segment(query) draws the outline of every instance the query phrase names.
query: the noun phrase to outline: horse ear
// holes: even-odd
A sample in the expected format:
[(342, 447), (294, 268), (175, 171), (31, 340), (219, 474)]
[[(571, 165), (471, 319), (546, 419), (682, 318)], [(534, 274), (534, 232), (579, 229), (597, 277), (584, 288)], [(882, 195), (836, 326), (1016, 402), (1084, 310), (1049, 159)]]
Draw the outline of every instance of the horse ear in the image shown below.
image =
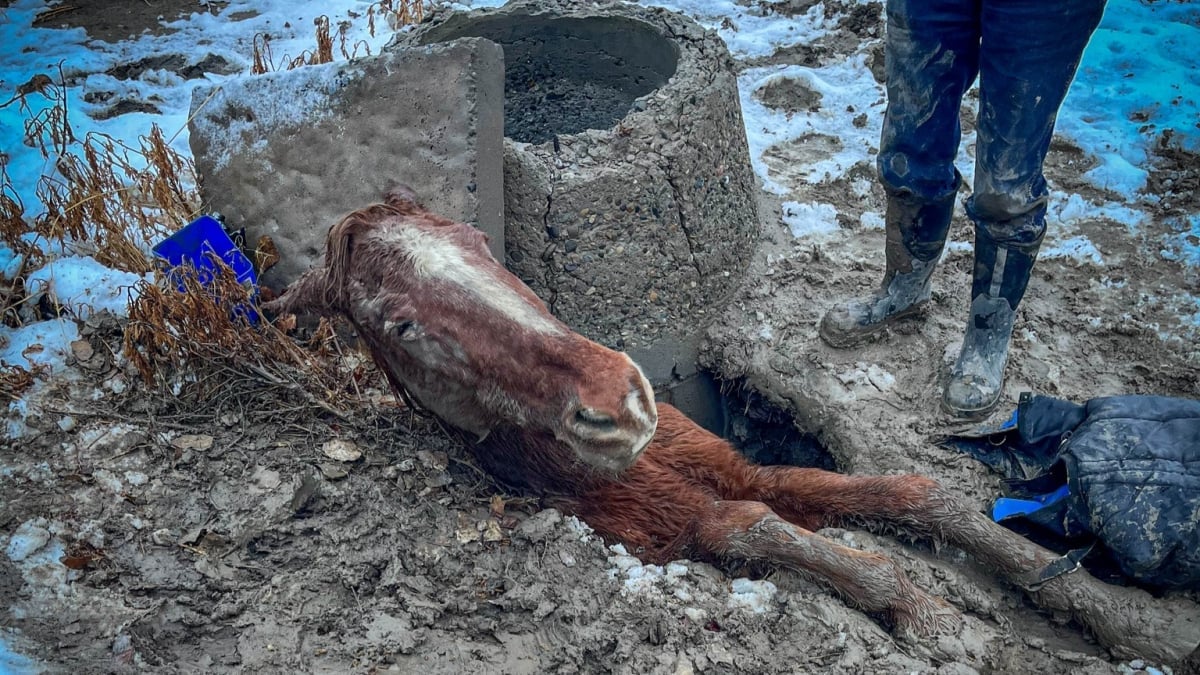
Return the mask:
[(279, 316), (286, 314), (327, 314), (332, 309), (326, 301), (327, 277), (325, 267), (316, 267), (307, 271), (296, 281), (289, 285), (282, 295), (274, 300), (263, 304), (262, 309), (270, 315)]
[(425, 210), (423, 206), (420, 202), (414, 190), (407, 185), (398, 183), (387, 190), (384, 196), (384, 203), (403, 214), (411, 214), (421, 212)]

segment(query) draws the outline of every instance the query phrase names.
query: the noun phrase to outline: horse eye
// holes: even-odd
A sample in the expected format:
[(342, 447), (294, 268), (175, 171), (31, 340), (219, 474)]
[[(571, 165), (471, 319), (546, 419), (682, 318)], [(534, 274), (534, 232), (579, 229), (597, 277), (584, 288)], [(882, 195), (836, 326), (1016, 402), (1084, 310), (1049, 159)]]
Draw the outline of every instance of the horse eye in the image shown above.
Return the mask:
[(409, 320), (404, 320), (399, 322), (387, 321), (384, 325), (385, 331), (393, 335), (403, 341), (409, 341), (416, 340), (420, 335), (420, 327), (415, 321)]
[(584, 408), (580, 408), (575, 415), (576, 422), (580, 424), (607, 430), (615, 428), (616, 423), (614, 418), (608, 415), (592, 409)]

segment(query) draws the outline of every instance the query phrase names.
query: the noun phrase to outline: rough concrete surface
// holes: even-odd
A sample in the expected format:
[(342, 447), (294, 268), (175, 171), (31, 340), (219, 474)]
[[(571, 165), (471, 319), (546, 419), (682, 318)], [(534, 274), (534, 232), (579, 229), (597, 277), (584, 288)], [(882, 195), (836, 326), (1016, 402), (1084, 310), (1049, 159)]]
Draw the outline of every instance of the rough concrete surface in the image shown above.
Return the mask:
[(589, 338), (623, 349), (652, 345), (668, 336), (683, 336), (682, 349), (723, 305), (741, 278), (758, 233), (755, 181), (750, 164), (732, 62), (721, 38), (676, 13), (628, 4), (518, 1), (498, 9), (445, 15), (416, 30), (403, 41), (424, 43), (470, 35), (486, 37), (504, 45), (506, 60), (506, 147), (505, 152), (506, 262), (560, 317)]
[(466, 39), (444, 44), (392, 50), (374, 57), (230, 80), (194, 91), (191, 142), (206, 208), (222, 213), (233, 228), (246, 227), (250, 243), (263, 233), (273, 237), (282, 261), (265, 275), (265, 284), (279, 289), (322, 257), (326, 230), (345, 213), (375, 201), (395, 182), (409, 184), (431, 210), (481, 228), (490, 235), (494, 254), (502, 255), (504, 243), (502, 164), (502, 100), (503, 64), (501, 48), (483, 39)]

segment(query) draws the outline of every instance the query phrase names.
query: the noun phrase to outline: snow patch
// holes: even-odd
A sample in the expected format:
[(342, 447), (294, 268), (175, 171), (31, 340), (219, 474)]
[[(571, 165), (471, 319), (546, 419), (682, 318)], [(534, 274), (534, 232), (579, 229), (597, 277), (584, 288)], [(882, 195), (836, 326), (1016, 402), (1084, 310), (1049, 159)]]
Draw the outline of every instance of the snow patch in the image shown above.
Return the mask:
[(1149, 216), (1143, 211), (1113, 202), (1108, 202), (1101, 204), (1093, 203), (1076, 194), (1069, 195), (1058, 191), (1052, 191), (1047, 209), (1047, 218), (1057, 224), (1073, 226), (1083, 223), (1090, 223), (1099, 220), (1107, 220), (1124, 225), (1130, 234), (1135, 234), (1146, 221)]
[[(873, 78), (864, 53), (858, 53), (843, 61), (816, 68), (795, 65), (749, 68), (739, 78), (739, 91), (752, 163), (766, 190), (776, 194), (788, 194), (788, 188), (771, 177), (769, 168), (762, 155), (772, 147), (810, 135), (835, 138), (838, 146), (810, 161), (797, 163), (793, 168), (810, 184), (841, 176), (859, 163), (872, 164), (877, 150), (885, 105), (883, 89)], [(789, 79), (820, 95), (821, 104), (817, 112), (776, 110), (765, 105), (755, 94), (768, 85)]]
[(15, 629), (3, 628), (0, 632), (0, 673), (7, 675), (33, 675), (41, 671), (31, 659), (15, 651), (10, 645), (9, 635), (15, 635)]
[(1168, 222), (1177, 233), (1170, 235), (1166, 235), (1163, 240), (1163, 247), (1159, 254), (1165, 259), (1179, 262), (1194, 267), (1200, 267), (1200, 214), (1194, 214), (1184, 219), (1175, 219)]
[(859, 220), (860, 224), (864, 229), (873, 230), (884, 230), (886, 227), (886, 222), (882, 214), (871, 211), (864, 211), (860, 216)]
[(31, 324), (18, 328), (0, 332), (0, 361), (29, 370), (42, 367), (50, 368), (50, 374), (57, 374), (66, 369), (66, 361), (71, 352), (70, 343), (80, 338), (77, 324), (69, 319), (61, 318)]
[(816, 41), (836, 26), (837, 22), (826, 17), (824, 3), (817, 3), (804, 14), (788, 17), (772, 10), (770, 5), (779, 4), (779, 0), (749, 6), (732, 0), (659, 0), (643, 3), (668, 9), (689, 15), (704, 27), (716, 30), (735, 57), (758, 57), (769, 56), (779, 49)]
[(837, 211), (832, 205), (824, 203), (806, 204), (790, 201), (782, 203), (782, 220), (789, 228), (793, 236), (797, 238), (804, 238), (832, 234), (838, 230)]
[(18, 526), (16, 530), (10, 538), (4, 551), (10, 560), (16, 563), (22, 562), (41, 549), (50, 541), (51, 536), (44, 518), (27, 521)]
[(1080, 263), (1090, 263), (1096, 265), (1104, 265), (1103, 257), (1100, 252), (1086, 236), (1074, 236), (1057, 242), (1051, 246), (1042, 248), (1038, 258), (1045, 259), (1072, 259)]
[(136, 298), (136, 286), (138, 282), (151, 279), (149, 274), (142, 275), (111, 269), (88, 257), (72, 256), (54, 260), (26, 277), (26, 286), (31, 296), (36, 296), (46, 293), (56, 303), (66, 309), (69, 314), (81, 320), (85, 320), (94, 313), (107, 311), (119, 316), (127, 316), (130, 301)]
[(212, 143), (208, 151), (213, 157), (216, 170), (224, 167), (233, 156), (251, 149), (260, 150), (265, 147), (265, 139), (257, 134), (266, 128), (274, 130), (309, 126), (334, 114), (333, 105), (339, 91), (345, 87), (349, 78), (344, 74), (345, 62), (335, 62), (285, 71), (225, 80), (220, 86), (225, 97), (245, 105), (247, 110), (256, 111), (252, 119), (243, 119), (236, 116), (221, 116), (219, 120), (201, 116), (195, 117), (194, 124)]
[(1200, 151), (1200, 53), (1193, 46), (1200, 43), (1200, 9), (1194, 3), (1126, 2), (1108, 3), (1102, 21), (1085, 52), (1073, 85), (1058, 118), (1057, 130), (1101, 162), (1084, 176), (1093, 184), (1132, 199), (1146, 184), (1149, 151), (1162, 131), (1172, 129), (1175, 141), (1191, 151)]
[(732, 591), (727, 604), (733, 608), (744, 608), (756, 614), (761, 614), (772, 608), (774, 598), (777, 592), (777, 588), (772, 582), (764, 580), (753, 580), (746, 578), (738, 578), (733, 580), (731, 585)]

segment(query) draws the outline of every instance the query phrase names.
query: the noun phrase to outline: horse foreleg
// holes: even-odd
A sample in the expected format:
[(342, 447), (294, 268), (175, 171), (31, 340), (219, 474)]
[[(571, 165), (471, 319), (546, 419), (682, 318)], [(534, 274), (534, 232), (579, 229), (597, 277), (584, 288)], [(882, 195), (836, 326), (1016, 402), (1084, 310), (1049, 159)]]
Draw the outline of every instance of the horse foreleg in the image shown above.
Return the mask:
[(1104, 584), (1081, 569), (1035, 584), (1039, 573), (1061, 557), (992, 521), (934, 480), (920, 476), (852, 476), (811, 469), (764, 467), (755, 481), (756, 495), (790, 520), (814, 528), (860, 521), (893, 525), (955, 545), (1011, 583), (1025, 590), (1039, 606), (1069, 613), (1093, 631), (1097, 639), (1119, 656), (1139, 656), (1169, 663), (1179, 662), (1200, 643), (1200, 606), (1182, 598), (1159, 601), (1140, 589)]
[(725, 558), (762, 560), (800, 572), (827, 584), (852, 604), (866, 611), (887, 613), (895, 623), (897, 634), (909, 637), (921, 637), (957, 633), (963, 621), (957, 610), (914, 585), (894, 562), (883, 556), (841, 546), (781, 518), (763, 503), (752, 501), (717, 501), (710, 511), (697, 518), (694, 533), (694, 542), (707, 551)]
[(936, 483), (917, 518), (931, 534), (958, 547), (976, 559), (993, 568), (1009, 581), (1027, 590), (1034, 601), (1041, 606), (1071, 613), (1079, 621), (1090, 628), (1097, 639), (1120, 657), (1138, 656), (1167, 663), (1180, 663), (1200, 642), (1200, 607), (1185, 598), (1156, 599), (1141, 589), (1105, 584), (1080, 568), (1040, 583), (1036, 575), (1061, 557), (1000, 525), (983, 514), (968, 507), (962, 500)]

